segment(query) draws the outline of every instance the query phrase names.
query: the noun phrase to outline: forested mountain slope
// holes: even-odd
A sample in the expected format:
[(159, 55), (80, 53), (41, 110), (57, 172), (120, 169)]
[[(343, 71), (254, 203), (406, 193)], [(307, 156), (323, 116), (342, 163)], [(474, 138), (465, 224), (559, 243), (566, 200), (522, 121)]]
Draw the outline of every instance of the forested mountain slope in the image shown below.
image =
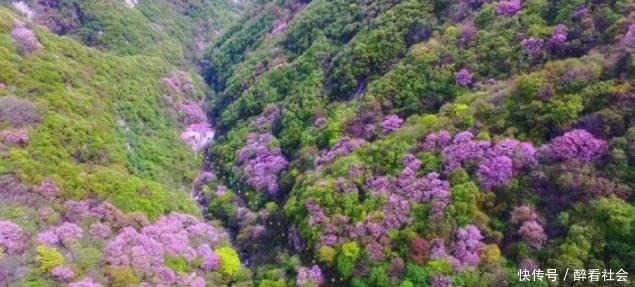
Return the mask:
[(39, 0), (19, 1), (3, 0), (6, 4), (30, 19), (47, 27), (53, 32), (62, 35), (66, 35), (82, 42), (86, 45), (119, 55), (145, 55), (161, 57), (175, 64), (185, 64), (193, 56), (204, 50), (209, 40), (220, 33), (224, 27), (237, 17), (244, 4), (222, 0), (185, 1), (167, 0), (142, 1), (136, 0), (73, 0), (67, 1), (51, 0), (43, 1)]
[[(193, 188), (207, 180), (208, 176), (200, 171), (204, 157), (200, 151), (213, 135), (203, 110), (208, 89), (191, 67), (196, 54), (194, 35), (208, 24), (220, 31), (223, 24), (234, 16), (236, 7), (220, 1), (200, 1), (179, 10), (180, 1), (134, 1), (137, 6), (127, 6), (124, 1), (29, 1), (0, 8), (0, 197), (0, 286), (153, 286), (157, 285), (198, 286), (248, 282), (250, 273), (241, 266), (228, 234), (219, 224), (204, 219), (191, 195)], [(208, 38), (197, 40), (203, 46), (214, 34), (206, 34)], [(193, 7), (205, 8), (201, 15)]]
[[(561, 278), (566, 271), (596, 269), (635, 274), (635, 169), (634, 76), (635, 22), (633, 1), (536, 0), (460, 1), (398, 0), (276, 0), (272, 1), (172, 0), (5, 0), (0, 15), (0, 286), (263, 286), (553, 286), (546, 282), (519, 282), (518, 270), (556, 269)], [(560, 282), (562, 286), (585, 286), (579, 282)]]
[[(311, 285), (350, 286), (519, 286), (518, 269), (557, 268), (562, 277), (566, 268), (635, 271), (635, 240), (633, 199), (635, 151), (633, 56), (635, 37), (632, 1), (584, 1), (570, 0), (435, 1), (415, 0), (393, 1), (260, 1), (208, 49), (205, 78), (216, 92), (211, 109), (216, 120), (217, 138), (211, 151), (222, 186), (210, 188), (211, 213), (240, 231), (237, 245), (260, 261), (255, 282), (261, 286)], [(254, 252), (253, 237), (258, 237), (263, 248)], [(263, 257), (261, 249), (281, 251)], [(289, 249), (274, 249), (285, 244)]]

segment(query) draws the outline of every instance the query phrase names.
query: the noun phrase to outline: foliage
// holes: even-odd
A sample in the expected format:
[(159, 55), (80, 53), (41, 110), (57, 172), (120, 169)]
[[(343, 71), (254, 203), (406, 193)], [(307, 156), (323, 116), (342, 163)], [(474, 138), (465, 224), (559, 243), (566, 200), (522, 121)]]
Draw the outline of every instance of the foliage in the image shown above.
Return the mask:
[(50, 272), (57, 267), (62, 265), (66, 262), (64, 258), (55, 248), (51, 248), (43, 245), (37, 246), (37, 252), (38, 254), (36, 258), (39, 263), (40, 267), (40, 271), (45, 274)]
[(226, 276), (230, 277), (234, 275), (240, 268), (240, 260), (235, 250), (229, 247), (222, 247), (214, 251), (220, 258), (220, 272)]

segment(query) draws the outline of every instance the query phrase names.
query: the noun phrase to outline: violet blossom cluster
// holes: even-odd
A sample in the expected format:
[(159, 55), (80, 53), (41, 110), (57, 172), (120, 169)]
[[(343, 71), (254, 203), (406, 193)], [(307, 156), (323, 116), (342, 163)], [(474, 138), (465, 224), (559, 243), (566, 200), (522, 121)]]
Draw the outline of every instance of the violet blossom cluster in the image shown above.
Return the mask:
[[(386, 202), (379, 214), (369, 214), (364, 222), (351, 227), (350, 219), (339, 216), (332, 219), (326, 227), (325, 233), (321, 238), (321, 243), (326, 245), (333, 246), (340, 242), (339, 237), (345, 237), (355, 240), (366, 241), (367, 249), (373, 260), (380, 261), (384, 256), (383, 248), (379, 246), (372, 246), (373, 242), (389, 243), (388, 231), (400, 229), (411, 223), (411, 204), (426, 202), (432, 204), (431, 220), (438, 219), (442, 217), (446, 208), (451, 200), (450, 187), (449, 182), (440, 179), (440, 174), (432, 173), (419, 178), (416, 174), (420, 169), (422, 164), (413, 154), (407, 154), (404, 159), (404, 168), (398, 180), (393, 180), (386, 176), (379, 176), (369, 179), (364, 188), (372, 195), (386, 198)], [(309, 225), (313, 226), (324, 223), (326, 218), (319, 206), (311, 201), (308, 208), (310, 216)]]
[(544, 40), (535, 38), (533, 37), (528, 37), (530, 38), (526, 38), (521, 41), (521, 46), (522, 46), (525, 53), (526, 54), (531, 57), (536, 58), (540, 57), (542, 54), (544, 50)]
[(211, 272), (217, 269), (220, 265), (220, 258), (217, 254), (212, 251), (211, 247), (208, 244), (204, 244), (199, 247), (197, 252), (202, 258), (201, 268), (206, 272)]
[(247, 140), (247, 144), (239, 151), (237, 159), (240, 164), (246, 178), (247, 183), (258, 190), (266, 190), (271, 196), (276, 196), (279, 191), (278, 179), (280, 175), (288, 166), (288, 162), (278, 147), (270, 148), (269, 145), (276, 137), (268, 133), (250, 133)]
[(19, 45), (21, 52), (25, 54), (29, 54), (37, 51), (43, 48), (34, 32), (26, 26), (26, 24), (20, 21), (16, 20), (14, 23), (11, 35), (14, 41)]
[(293, 225), (289, 228), (288, 232), (288, 236), (289, 244), (297, 251), (303, 251), (305, 247), (305, 243), (302, 239), (298, 229)]
[(522, 223), (521, 227), (519, 228), (518, 232), (524, 242), (529, 246), (536, 249), (541, 249), (547, 240), (547, 236), (542, 225), (538, 222), (534, 220), (529, 220), (531, 221), (526, 221)]
[(443, 148), (450, 144), (452, 139), (452, 136), (450, 132), (443, 130), (436, 133), (431, 133), (427, 135), (425, 139), (419, 147), (424, 151), (430, 152), (438, 149)]
[(179, 112), (183, 114), (183, 119), (186, 123), (191, 124), (205, 122), (207, 121), (207, 116), (199, 104), (190, 102), (185, 102), (178, 105)]
[(60, 190), (54, 181), (53, 181), (49, 179), (45, 179), (35, 190), (35, 192), (39, 194), (48, 199), (50, 199), (57, 198), (60, 194)]
[(622, 44), (627, 46), (630, 47), (635, 47), (635, 24), (630, 24), (628, 29), (623, 38), (621, 41)]
[(403, 119), (396, 115), (389, 115), (383, 120), (381, 125), (383, 134), (389, 134), (395, 131), (400, 128), (403, 123)]
[(173, 92), (190, 94), (194, 92), (195, 88), (193, 83), (191, 79), (187, 73), (183, 71), (177, 71), (161, 79), (162, 83), (163, 83)]
[(296, 282), (298, 286), (322, 286), (324, 283), (324, 277), (321, 270), (319, 266), (315, 265), (310, 268), (304, 267), (300, 267), (298, 270), (297, 278)]
[(497, 144), (490, 150), (486, 153), (485, 158), (480, 161), (477, 173), (479, 180), (484, 187), (489, 190), (495, 187), (504, 186), (516, 175), (521, 171), (534, 167), (537, 163), (535, 156), (536, 152), (532, 144), (526, 143), (522, 143), (513, 139), (505, 139)]
[(462, 265), (458, 259), (453, 256), (448, 254), (446, 250), (445, 242), (441, 239), (434, 239), (431, 243), (432, 247), (430, 251), (430, 258), (434, 260), (444, 260), (448, 262), (452, 265), (455, 270), (459, 270)]
[(470, 23), (468, 23), (462, 27), (461, 33), (460, 40), (461, 45), (465, 46), (470, 44), (471, 43), (477, 38), (478, 32), (478, 31), (474, 24)]
[(453, 281), (451, 277), (441, 275), (436, 275), (438, 276), (433, 276), (431, 280), (431, 287), (450, 287), (454, 286), (452, 284)]
[(522, 205), (515, 208), (512, 212), (510, 220), (512, 224), (520, 225), (518, 233), (522, 240), (529, 246), (535, 249), (541, 249), (547, 240), (547, 236), (541, 223), (540, 224), (540, 219), (534, 208), (527, 205)]
[(65, 266), (58, 266), (51, 270), (51, 275), (57, 279), (58, 280), (63, 282), (67, 282), (71, 280), (75, 275), (74, 271), (70, 268)]
[(506, 185), (513, 177), (513, 167), (512, 162), (510, 158), (505, 156), (498, 156), (494, 157), (487, 157), (482, 160), (479, 165), (477, 173), (479, 181), (481, 182), (485, 189), (490, 190), (494, 187)]
[(10, 145), (22, 147), (26, 145), (29, 141), (29, 137), (26, 131), (20, 130), (5, 130), (7, 131), (2, 131), (1, 135), (5, 143)]
[(101, 219), (107, 215), (108, 211), (106, 211), (112, 207), (109, 203), (100, 202), (96, 200), (87, 200), (79, 201), (69, 200), (65, 201), (63, 205), (65, 209), (65, 216), (72, 221), (79, 221), (83, 220), (87, 218), (93, 217)]
[(68, 222), (64, 222), (59, 226), (54, 229), (55, 234), (63, 244), (67, 245), (77, 241), (83, 238), (84, 234), (84, 230), (79, 226), (73, 223)]
[(499, 15), (509, 16), (513, 16), (517, 14), (521, 9), (522, 5), (520, 0), (504, 0), (499, 2), (497, 7), (496, 8), (496, 13)]
[(483, 245), (482, 241), (483, 237), (479, 229), (473, 225), (469, 225), (463, 228), (459, 228), (456, 233), (455, 241), (452, 247), (454, 257), (460, 262), (462, 267), (469, 266), (476, 267), (480, 262)]
[(165, 265), (165, 256), (181, 257), (190, 262), (201, 258), (201, 271), (210, 272), (218, 268), (220, 264), (218, 255), (213, 252), (213, 248), (228, 240), (227, 234), (201, 221), (190, 215), (178, 214), (172, 214), (160, 218), (156, 223), (145, 227), (140, 232), (131, 227), (125, 227), (120, 232), (108, 245), (106, 249), (106, 259), (112, 266), (130, 266), (137, 272), (151, 276), (160, 281), (155, 283), (166, 284), (177, 284), (178, 276), (169, 272)]
[(213, 140), (214, 136), (214, 131), (212, 127), (209, 123), (205, 122), (198, 122), (200, 123), (191, 124), (185, 131), (181, 133), (181, 139), (188, 145), (196, 152), (203, 150)]
[(560, 45), (566, 42), (567, 38), (568, 28), (566, 25), (560, 24), (555, 27), (554, 32), (550, 39), (552, 43), (556, 45)]
[(381, 226), (387, 230), (398, 229), (406, 225), (411, 221), (410, 214), (410, 210), (411, 204), (418, 203), (432, 203), (431, 219), (438, 219), (442, 217), (446, 208), (449, 204), (451, 200), (450, 186), (449, 182), (441, 179), (438, 173), (430, 173), (422, 177), (418, 177), (417, 173), (420, 169), (422, 164), (421, 161), (411, 154), (407, 154), (404, 158), (404, 167), (398, 179), (394, 182), (389, 178), (385, 176), (379, 176), (369, 179), (364, 187), (370, 193), (376, 196), (386, 196), (388, 200), (383, 209), (384, 217), (384, 221)]
[(389, 196), (389, 198), (383, 209), (384, 215), (384, 220), (383, 225), (387, 230), (399, 229), (405, 226), (411, 222), (410, 213), (411, 207), (409, 201), (395, 194)]
[(473, 78), (473, 74), (467, 69), (463, 68), (456, 74), (455, 79), (456, 84), (460, 86), (466, 87), (472, 84)]
[(280, 109), (276, 106), (268, 106), (263, 112), (255, 121), (255, 125), (260, 128), (264, 128), (272, 124), (280, 118), (281, 114), (281, 113)]
[(19, 226), (12, 222), (7, 220), (0, 220), (0, 249), (3, 249), (5, 253), (12, 254), (18, 253), (23, 251), (25, 247), (26, 237), (22, 230)]
[(511, 214), (510, 221), (513, 224), (519, 224), (526, 221), (537, 221), (539, 218), (534, 208), (528, 205), (520, 205), (513, 210)]
[(477, 173), (478, 178), (483, 187), (489, 190), (496, 187), (504, 186), (515, 176), (534, 167), (537, 163), (536, 158), (536, 151), (532, 144), (525, 142), (520, 142), (514, 139), (506, 139), (501, 141), (493, 146), (490, 142), (475, 140), (473, 134), (468, 131), (461, 132), (455, 135), (453, 140), (450, 142), (450, 134), (444, 130), (442, 132), (429, 134), (420, 146), (421, 149), (428, 152), (434, 152), (440, 149), (444, 164), (444, 172), (449, 175), (456, 169), (464, 167), (469, 164), (474, 163), (478, 166)]
[(102, 287), (102, 285), (96, 282), (95, 281), (94, 279), (90, 278), (85, 278), (80, 281), (71, 283), (67, 286), (70, 287)]
[(491, 144), (486, 141), (480, 141), (474, 140), (474, 136), (469, 130), (456, 134), (451, 144), (443, 148), (442, 153), (445, 168), (445, 172), (449, 174), (456, 169), (461, 167), (465, 164), (474, 161), (482, 159), (488, 149), (490, 148)]
[(311, 199), (307, 200), (305, 205), (309, 215), (309, 226), (313, 227), (321, 224), (326, 220), (326, 216), (323, 211), (321, 207)]
[(440, 174), (432, 172), (423, 177), (417, 177), (416, 172), (421, 168), (421, 163), (413, 154), (407, 154), (404, 159), (404, 167), (397, 181), (398, 193), (414, 202), (427, 202), (432, 203), (432, 207), (431, 218), (438, 219), (443, 216), (445, 209), (450, 202), (451, 198), (449, 182), (440, 179)]
[(112, 234), (112, 229), (107, 225), (100, 222), (96, 222), (91, 225), (89, 230), (89, 234), (94, 237), (100, 239), (105, 239), (109, 238)]
[(541, 155), (546, 158), (557, 161), (564, 161), (576, 159), (586, 163), (590, 163), (604, 156), (608, 153), (608, 146), (606, 141), (597, 138), (585, 130), (577, 129), (568, 132), (560, 136), (555, 138), (548, 144), (541, 147), (540, 152)]
[(84, 234), (83, 229), (79, 226), (73, 223), (69, 222), (63, 222), (60, 226), (38, 233), (37, 239), (40, 244), (44, 244), (50, 246), (56, 246), (63, 245), (67, 246), (72, 244), (83, 238)]
[(345, 137), (336, 143), (330, 150), (321, 152), (321, 154), (316, 158), (314, 162), (315, 166), (320, 166), (332, 162), (335, 158), (347, 155), (352, 153), (358, 149), (364, 144), (367, 143), (362, 139), (352, 138)]

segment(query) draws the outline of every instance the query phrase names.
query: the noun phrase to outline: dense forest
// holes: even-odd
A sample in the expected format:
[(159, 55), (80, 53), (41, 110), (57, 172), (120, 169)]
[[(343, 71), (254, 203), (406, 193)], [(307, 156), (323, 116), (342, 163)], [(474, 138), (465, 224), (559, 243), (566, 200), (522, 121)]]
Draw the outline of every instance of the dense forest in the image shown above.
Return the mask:
[[(0, 2), (0, 153), (0, 286), (193, 286), (257, 286), (261, 287), (376, 286), (632, 286), (635, 262), (635, 2), (584, 0), (270, 0), (34, 0)], [(552, 276), (536, 279), (537, 271), (558, 275)]]

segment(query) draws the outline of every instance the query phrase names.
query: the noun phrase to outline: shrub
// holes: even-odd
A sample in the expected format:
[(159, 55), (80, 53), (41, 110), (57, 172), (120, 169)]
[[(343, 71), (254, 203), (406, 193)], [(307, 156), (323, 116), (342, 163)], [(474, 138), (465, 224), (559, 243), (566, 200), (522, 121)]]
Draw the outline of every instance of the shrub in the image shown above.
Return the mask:
[(41, 272), (47, 274), (51, 272), (55, 268), (64, 264), (65, 260), (63, 256), (54, 248), (49, 247), (44, 245), (39, 245), (37, 248), (37, 252), (38, 254), (36, 259), (39, 263)]
[(141, 278), (138, 277), (130, 267), (115, 266), (110, 269), (110, 281), (113, 286), (120, 287), (124, 287), (141, 283)]
[(22, 252), (26, 245), (26, 236), (20, 227), (12, 222), (5, 220), (0, 220), (0, 246), (5, 253), (12, 254)]
[(30, 102), (11, 96), (0, 98), (0, 122), (6, 122), (10, 123), (12, 127), (17, 129), (36, 125), (43, 120), (37, 112), (35, 105)]
[(20, 50), (22, 54), (29, 54), (37, 51), (43, 48), (34, 32), (30, 29), (26, 27), (26, 24), (18, 20), (17, 19), (14, 23), (11, 33), (12, 38), (18, 43)]
[(230, 247), (222, 247), (214, 251), (220, 258), (220, 271), (224, 276), (230, 277), (240, 270), (240, 260), (235, 250)]

